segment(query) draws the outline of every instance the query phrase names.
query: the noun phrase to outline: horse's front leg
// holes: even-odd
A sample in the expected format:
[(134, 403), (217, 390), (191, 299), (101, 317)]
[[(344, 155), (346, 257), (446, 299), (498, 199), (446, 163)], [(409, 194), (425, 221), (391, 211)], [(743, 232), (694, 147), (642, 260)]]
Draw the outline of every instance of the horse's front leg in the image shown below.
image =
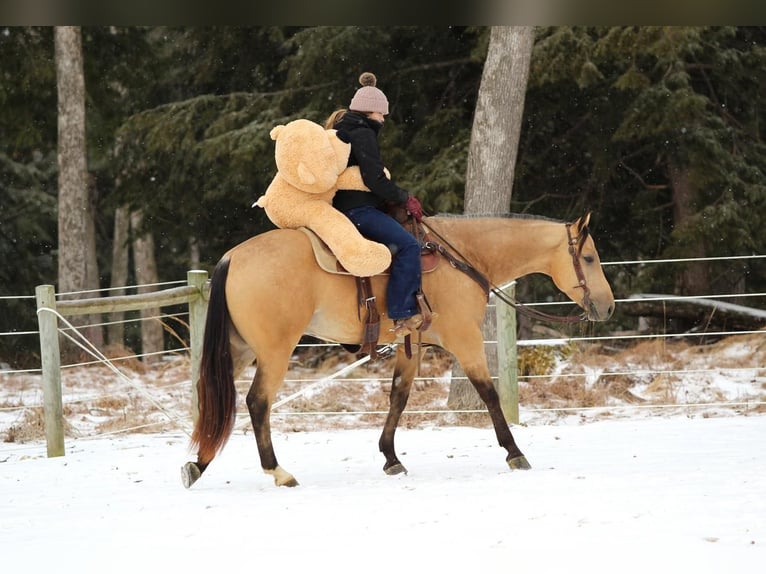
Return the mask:
[(270, 421), (271, 406), (275, 397), (277, 388), (281, 385), (285, 373), (283, 373), (277, 382), (270, 378), (266, 368), (259, 361), (254, 379), (246, 398), (246, 403), (249, 411), (263, 471), (267, 474), (273, 475), (276, 486), (286, 486), (291, 487), (298, 486), (298, 481), (288, 472), (279, 466), (273, 447), (271, 436)]
[(397, 350), (397, 354), (390, 395), (390, 407), (379, 442), (379, 448), (386, 459), (383, 469), (386, 474), (393, 475), (408, 472), (399, 460), (395, 452), (394, 437), (400, 418), (406, 406), (409, 397), (415, 374), (418, 360), (415, 353), (410, 360), (406, 356), (403, 347), (399, 346)]
[(506, 462), (511, 470), (526, 470), (531, 468), (526, 458), (517, 445), (502, 410), (498, 394), (492, 382), (483, 348), (483, 338), (479, 330), (472, 345), (470, 336), (463, 339), (460, 346), (451, 350), (462, 366), (466, 375), (487, 407), (499, 444), (507, 450)]
[(531, 466), (522, 452), (517, 446), (501, 408), (498, 394), (492, 383), (489, 373), (473, 376), (466, 371), (467, 376), (477, 391), (480, 397), (487, 406), (496, 434), (499, 444), (507, 450), (506, 462), (511, 470), (529, 470)]

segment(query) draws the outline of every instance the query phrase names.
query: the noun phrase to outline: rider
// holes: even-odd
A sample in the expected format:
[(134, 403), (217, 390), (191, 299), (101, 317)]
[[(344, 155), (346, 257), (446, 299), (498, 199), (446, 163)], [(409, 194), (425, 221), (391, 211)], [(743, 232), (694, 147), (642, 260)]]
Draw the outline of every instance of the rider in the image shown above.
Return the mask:
[(387, 290), (387, 309), (389, 317), (394, 320), (394, 332), (398, 335), (405, 335), (420, 328), (423, 323), (423, 317), (418, 311), (416, 296), (421, 280), (420, 246), (416, 238), (402, 227), (386, 210), (389, 206), (404, 204), (409, 212), (419, 221), (422, 217), (422, 208), (418, 200), (385, 176), (377, 138), (389, 111), (388, 101), (384, 93), (376, 87), (377, 80), (374, 74), (365, 71), (358, 80), (361, 86), (354, 95), (348, 108), (337, 110), (328, 118), (325, 128), (338, 130), (340, 137), (351, 144), (351, 151), (348, 162), (349, 166), (359, 165), (363, 182), (371, 191), (341, 189), (334, 195), (333, 206), (346, 215), (355, 225), (364, 237), (388, 246), (392, 254), (392, 262)]

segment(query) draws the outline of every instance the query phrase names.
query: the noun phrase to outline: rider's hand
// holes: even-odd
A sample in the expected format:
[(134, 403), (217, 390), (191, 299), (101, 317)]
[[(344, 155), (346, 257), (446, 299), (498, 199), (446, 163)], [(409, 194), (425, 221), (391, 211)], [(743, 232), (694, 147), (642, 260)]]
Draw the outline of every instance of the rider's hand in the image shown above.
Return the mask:
[(410, 195), (406, 201), (405, 206), (409, 214), (413, 216), (417, 222), (422, 222), (423, 212), (422, 207), (420, 201), (414, 196)]

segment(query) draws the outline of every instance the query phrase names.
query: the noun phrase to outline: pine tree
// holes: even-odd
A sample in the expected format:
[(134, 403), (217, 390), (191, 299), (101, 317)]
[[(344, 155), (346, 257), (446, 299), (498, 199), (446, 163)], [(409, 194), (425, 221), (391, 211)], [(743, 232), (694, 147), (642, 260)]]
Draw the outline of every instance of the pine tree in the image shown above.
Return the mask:
[[(541, 30), (533, 59), (527, 117), (515, 205), (533, 207), (567, 218), (587, 208), (596, 210), (602, 255), (608, 259), (664, 256), (727, 255), (763, 251), (764, 243), (757, 222), (764, 212), (764, 176), (766, 164), (763, 145), (764, 77), (766, 62), (763, 45), (766, 32), (761, 28), (703, 28), (653, 27), (576, 28), (564, 27)], [(637, 277), (636, 268), (621, 275), (622, 288), (635, 290), (651, 283), (652, 288), (689, 293), (698, 288), (689, 268), (679, 268), (676, 274), (657, 275), (654, 270), (642, 270)], [(712, 291), (728, 291), (732, 283), (741, 286), (749, 270), (738, 265), (706, 265)]]

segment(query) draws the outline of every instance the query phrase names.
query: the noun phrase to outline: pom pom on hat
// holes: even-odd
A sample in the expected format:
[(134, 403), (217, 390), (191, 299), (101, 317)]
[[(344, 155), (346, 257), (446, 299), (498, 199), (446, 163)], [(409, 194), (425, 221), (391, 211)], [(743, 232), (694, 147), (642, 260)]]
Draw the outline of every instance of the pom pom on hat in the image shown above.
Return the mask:
[(350, 103), (349, 109), (353, 111), (366, 112), (378, 112), (384, 115), (389, 114), (388, 105), (388, 101), (384, 93), (376, 87), (377, 79), (373, 73), (369, 72), (363, 72), (359, 78), (359, 82), (362, 87), (357, 90)]
[(369, 72), (363, 72), (360, 76), (358, 80), (360, 85), (364, 87), (365, 86), (370, 86), (375, 87), (377, 82), (377, 78), (373, 73)]

